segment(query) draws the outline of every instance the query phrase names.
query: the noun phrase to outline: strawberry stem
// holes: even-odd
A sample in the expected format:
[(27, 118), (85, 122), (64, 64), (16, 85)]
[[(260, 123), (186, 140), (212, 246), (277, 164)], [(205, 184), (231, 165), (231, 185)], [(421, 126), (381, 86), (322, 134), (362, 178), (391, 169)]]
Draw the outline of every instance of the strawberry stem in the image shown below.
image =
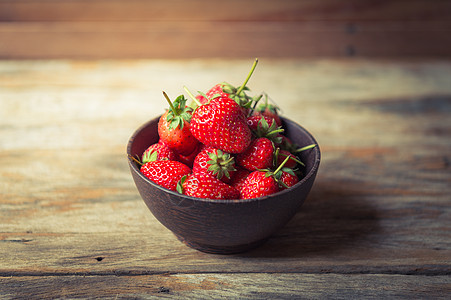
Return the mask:
[(203, 105), (200, 103), (186, 86), (183, 87), (184, 89), (187, 93), (190, 98), (199, 106)]
[(136, 158), (129, 154), (128, 157), (141, 166), (144, 164), (142, 163)]
[(290, 158), (290, 156), (287, 156), (285, 159), (278, 167), (273, 173), (273, 174), (277, 174), (283, 167)]
[(247, 83), (251, 77), (256, 67), (258, 62), (258, 58), (256, 58), (248, 75), (243, 84), (244, 85), (241, 85), (236, 93), (238, 96), (245, 87)]
[(179, 115), (178, 111), (176, 110), (168, 96), (164, 90), (163, 93), (163, 94), (169, 104), (170, 107), (174, 114), (177, 116)]
[(307, 146), (297, 149), (295, 152), (297, 153), (300, 152), (310, 149), (311, 149), (317, 146), (315, 145), (317, 144), (312, 144)]
[(250, 108), (247, 116), (248, 116), (248, 117), (252, 115), (255, 110), (258, 103), (261, 99), (263, 96), (263, 94), (260, 94), (260, 95), (256, 97), (253, 99), (254, 103), (251, 109)]
[(291, 161), (292, 160), (305, 167), (305, 164), (301, 161), (298, 159), (294, 157), (292, 157), (288, 155), (282, 153), (278, 154), (285, 157), (291, 157)]

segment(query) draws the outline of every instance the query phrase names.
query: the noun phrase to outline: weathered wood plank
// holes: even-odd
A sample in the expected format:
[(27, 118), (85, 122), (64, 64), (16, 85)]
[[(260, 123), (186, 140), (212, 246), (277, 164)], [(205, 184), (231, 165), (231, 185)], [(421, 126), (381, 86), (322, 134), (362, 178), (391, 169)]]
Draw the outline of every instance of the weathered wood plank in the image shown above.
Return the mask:
[(180, 94), (184, 84), (195, 90), (205, 90), (223, 79), (239, 85), (250, 66), (250, 61), (194, 60), (156, 61), (154, 60), (81, 62), (59, 61), (4, 61), (0, 63), (0, 220), (0, 275), (13, 277), (11, 285), (20, 284), (20, 276), (31, 276), (39, 282), (51, 282), (64, 275), (139, 275), (167, 273), (212, 273), (243, 272), (367, 274), (384, 274), (446, 276), (451, 275), (451, 205), (449, 200), (450, 158), (451, 64), (446, 61), (342, 61), (262, 60), (249, 86), (256, 92), (264, 90), (283, 107), (284, 115), (300, 123), (316, 136), (323, 152), (323, 160), (316, 184), (307, 202), (293, 220), (262, 247), (245, 254), (226, 256), (207, 255), (186, 247), (152, 217), (134, 188), (126, 163), (125, 146), (134, 129), (149, 119), (160, 114), (165, 106), (161, 93), (163, 88), (172, 96)]
[(296, 0), (280, 0), (276, 2), (267, 0), (251, 1), (230, 0), (226, 4), (220, 1), (196, 0), (190, 1), (188, 5), (184, 0), (149, 1), (137, 0), (130, 0), (125, 3), (119, 0), (93, 0), (89, 1), (71, 0), (60, 1), (56, 0), (0, 0), (0, 21), (29, 22), (42, 21), (47, 22), (110, 21), (157, 21), (180, 20), (187, 21), (191, 20), (222, 21), (344, 21), (352, 22), (361, 21), (403, 21), (449, 19), (451, 8), (450, 2), (445, 0), (413, 0), (409, 1), (401, 0), (382, 0), (378, 1), (366, 0), (328, 0), (318, 1)]
[(178, 58), (223, 57), (227, 58), (268, 57), (346, 57), (350, 56), (373, 57), (451, 57), (451, 18), (451, 5), (449, 1), (436, 0), (432, 2), (424, 0), (406, 1), (359, 1), (355, 0), (345, 1), (330, 0), (324, 1), (232, 1), (225, 4), (212, 1), (198, 0), (189, 2), (177, 0), (167, 1), (106, 1), (59, 1), (49, 0), (33, 1), (23, 0), (17, 1), (1, 0), (0, 5), (0, 58), (14, 59), (65, 58), (91, 59), (108, 58)]
[(451, 276), (412, 276), (390, 275), (349, 275), (327, 274), (323, 275), (305, 274), (214, 274), (170, 274), (135, 276), (76, 276), (0, 277), (0, 298), (5, 299), (12, 298), (43, 299), (66, 298), (94, 298), (99, 297), (109, 299), (137, 298), (142, 299), (167, 298), (214, 299), (230, 298), (249, 299), (291, 299), (296, 298), (317, 299), (332, 298), (336, 299), (363, 298), (413, 298), (423, 298), (446, 299), (451, 292)]
[(329, 22), (204, 22), (146, 22), (110, 23), (106, 22), (96, 23), (77, 22), (71, 23), (60, 22), (24, 23), (0, 23), (0, 58), (16, 59), (61, 58), (153, 58), (202, 58), (221, 57), (228, 58), (267, 57), (346, 57), (350, 56), (373, 57), (421, 56), (450, 57), (451, 52), (446, 45), (451, 45), (450, 31), (451, 21), (447, 22), (434, 21), (427, 23), (417, 21), (405, 23), (397, 21), (382, 24), (378, 23), (366, 23), (350, 24), (345, 21)]

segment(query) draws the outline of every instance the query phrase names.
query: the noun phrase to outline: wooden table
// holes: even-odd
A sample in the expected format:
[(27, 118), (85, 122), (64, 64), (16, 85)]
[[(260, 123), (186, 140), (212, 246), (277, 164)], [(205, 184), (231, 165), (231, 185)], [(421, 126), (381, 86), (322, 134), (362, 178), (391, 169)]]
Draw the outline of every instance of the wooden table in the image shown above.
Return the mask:
[(317, 180), (305, 204), (292, 220), (263, 246), (247, 253), (225, 256), (202, 253), (183, 245), (151, 215), (137, 192), (128, 169), (125, 148), (129, 137), (139, 125), (163, 112), (166, 104), (160, 91), (164, 90), (172, 97), (182, 94), (184, 84), (193, 90), (204, 90), (223, 80), (238, 85), (244, 78), (253, 60), (217, 60), (29, 61), (0, 61), (0, 298), (151, 298), (155, 297), (268, 299), (273, 298), (447, 298), (451, 292), (451, 61), (423, 60), (409, 61), (262, 59), (249, 85), (255, 93), (266, 91), (283, 109), (283, 114), (304, 126), (318, 139), (322, 152), (322, 161)]

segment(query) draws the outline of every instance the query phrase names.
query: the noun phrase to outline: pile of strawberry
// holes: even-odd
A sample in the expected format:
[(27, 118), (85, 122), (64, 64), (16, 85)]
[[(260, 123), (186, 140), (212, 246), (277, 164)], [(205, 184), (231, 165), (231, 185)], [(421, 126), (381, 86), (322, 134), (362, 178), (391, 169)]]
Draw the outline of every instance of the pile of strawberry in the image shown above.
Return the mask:
[[(163, 93), (170, 107), (159, 119), (158, 127), (159, 141), (149, 146), (142, 155), (141, 160), (133, 158), (140, 166), (140, 171), (148, 178), (162, 187), (193, 197), (213, 199), (248, 199), (269, 195), (288, 188), (300, 181), (303, 165), (298, 156), (299, 152), (315, 147), (315, 145), (309, 145), (298, 149), (283, 133), (282, 123), (278, 111), (278, 107), (269, 103), (266, 93), (252, 98), (245, 93), (249, 90), (246, 85), (257, 64), (257, 59), (243, 85), (237, 88), (227, 83), (218, 84), (205, 93), (194, 96), (189, 90), (184, 88), (193, 101), (188, 107), (186, 97), (181, 95), (172, 102), (167, 95)], [(258, 102), (264, 97), (264, 103)]]

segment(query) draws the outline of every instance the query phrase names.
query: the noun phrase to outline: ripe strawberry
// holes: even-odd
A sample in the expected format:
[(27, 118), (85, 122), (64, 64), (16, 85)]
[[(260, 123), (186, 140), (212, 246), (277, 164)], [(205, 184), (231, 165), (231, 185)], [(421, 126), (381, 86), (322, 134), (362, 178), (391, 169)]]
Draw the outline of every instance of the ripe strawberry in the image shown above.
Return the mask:
[(280, 108), (274, 104), (268, 103), (268, 96), (265, 92), (264, 96), (265, 98), (265, 103), (260, 103), (254, 111), (253, 115), (262, 115), (267, 116), (275, 120), (277, 124), (277, 126), (282, 126), (282, 122), (279, 116), (279, 112)]
[(251, 69), (246, 78), (243, 84), (237, 88), (230, 84), (225, 82), (218, 84), (214, 85), (206, 94), (207, 99), (222, 98), (229, 98), (233, 100), (238, 104), (244, 109), (249, 109), (253, 102), (253, 99), (244, 92), (249, 90), (246, 85), (253, 73), (259, 60), (256, 59), (253, 64)]
[(198, 144), (194, 151), (191, 153), (187, 155), (183, 155), (179, 154), (177, 160), (185, 164), (191, 168), (193, 167), (193, 165), (195, 158), (198, 154), (204, 147), (204, 145), (200, 143), (198, 143)]
[(144, 152), (142, 156), (142, 161), (145, 162), (153, 161), (158, 160), (177, 160), (179, 156), (162, 141), (161, 140), (157, 143), (153, 144), (147, 148)]
[(281, 184), (284, 188), (288, 188), (290, 183), (291, 184), (293, 183), (289, 180), (295, 180), (292, 178), (286, 178), (288, 184), (286, 184), (280, 179), (284, 176), (284, 173), (290, 174), (294, 174), (293, 170), (285, 167), (284, 166), (291, 157), (286, 157), (284, 161), (274, 171), (268, 170), (258, 170), (253, 172), (246, 178), (240, 191), (240, 194), (243, 199), (255, 198), (272, 194), (278, 192)]
[[(210, 89), (206, 94), (207, 98), (210, 99), (217, 97), (230, 97), (231, 90), (230, 93), (226, 93), (224, 90), (225, 87), (229, 85), (228, 83), (219, 83), (221, 84), (217, 84)], [(230, 89), (234, 88), (230, 85)]]
[(299, 180), (299, 179), (294, 172), (294, 171), (288, 168), (282, 168), (280, 177), (278, 180), (280, 189), (283, 190), (293, 186), (300, 181)]
[[(299, 178), (295, 172), (299, 172), (299, 170), (287, 167), (287, 164), (291, 164), (292, 158), (291, 154), (284, 157), (283, 161), (278, 165), (276, 170), (272, 173), (281, 190), (286, 189), (294, 185), (299, 182)], [(276, 160), (284, 156), (280, 156), (280, 151), (284, 150), (276, 149)], [(300, 162), (299, 160), (295, 162)]]
[(145, 163), (141, 166), (140, 171), (148, 178), (157, 184), (161, 186), (171, 190), (176, 191), (177, 184), (181, 179), (182, 177), (191, 173), (191, 169), (187, 166), (177, 161), (161, 160), (163, 161), (153, 161)]
[(246, 199), (256, 198), (273, 194), (279, 191), (279, 187), (274, 177), (270, 175), (268, 177), (267, 172), (263, 171), (254, 171), (246, 178), (240, 191), (241, 198)]
[(193, 173), (186, 178), (186, 180), (182, 179), (181, 185), (183, 189), (178, 191), (181, 191), (186, 195), (199, 198), (216, 199), (239, 199), (240, 194), (238, 190), (231, 186), (207, 174), (203, 173)]
[(234, 157), (229, 154), (217, 149), (211, 147), (207, 147), (199, 153), (196, 157), (193, 164), (193, 173), (205, 173), (227, 183), (231, 180), (231, 176), (236, 171)]
[(209, 99), (207, 98), (202, 95), (198, 95), (194, 97), (196, 98), (194, 99), (197, 99), (201, 105), (208, 103)]
[(266, 137), (272, 141), (276, 144), (280, 144), (282, 141), (282, 133), (285, 131), (281, 127), (277, 125), (276, 121), (274, 119), (267, 116), (259, 115), (254, 115), (247, 118), (247, 123), (253, 134), (257, 137)]
[(245, 180), (250, 173), (248, 170), (238, 166), (236, 166), (236, 170), (229, 184), (234, 187), (238, 190), (240, 191), (242, 187)]
[(275, 120), (274, 119), (267, 116), (264, 116), (260, 114), (255, 115), (254, 113), (254, 115), (247, 117), (247, 121), (248, 125), (253, 132), (257, 132), (258, 128), (261, 127), (262, 127), (262, 122), (265, 121), (270, 127), (274, 121), (275, 123)]
[(258, 138), (253, 140), (248, 148), (243, 152), (237, 155), (237, 163), (248, 170), (253, 171), (259, 169), (265, 169), (271, 167), (273, 162), (274, 150), (274, 145), (269, 139), (265, 138)]
[(229, 98), (214, 98), (207, 104), (197, 107), (192, 116), (190, 126), (190, 130), (195, 138), (206, 145), (216, 148), (229, 153), (239, 153), (245, 150), (249, 145), (251, 141), (251, 132), (247, 124), (245, 116), (241, 108), (236, 102)]
[(276, 164), (277, 166), (281, 164), (286, 158), (286, 157), (290, 157), (290, 159), (285, 163), (285, 167), (293, 169), (294, 168), (297, 166), (298, 162), (300, 162), (298, 158), (287, 150), (280, 150), (277, 155), (277, 159)]
[(186, 100), (182, 94), (172, 103), (164, 91), (163, 93), (171, 108), (168, 110), (160, 117), (158, 125), (158, 133), (162, 141), (168, 145), (168, 147), (183, 155), (188, 155), (194, 151), (198, 144), (198, 142), (191, 133), (190, 128), (190, 123), (192, 109), (186, 106)]

